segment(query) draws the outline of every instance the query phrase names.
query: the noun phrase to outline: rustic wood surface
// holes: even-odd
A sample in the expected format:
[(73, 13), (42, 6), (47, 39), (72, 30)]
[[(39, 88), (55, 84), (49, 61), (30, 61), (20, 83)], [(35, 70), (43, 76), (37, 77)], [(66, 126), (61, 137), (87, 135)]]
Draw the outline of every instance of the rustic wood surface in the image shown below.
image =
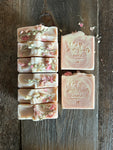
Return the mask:
[(98, 131), (99, 139), (99, 150), (113, 150), (113, 2), (112, 0), (106, 1), (108, 0), (101, 0), (100, 3), (100, 28), (99, 26), (100, 30), (101, 41), (99, 49), (99, 61), (100, 59), (99, 68), (100, 72), (99, 77), (99, 93), (100, 91), (99, 98), (99, 133)]
[[(113, 5), (112, 0), (100, 0), (100, 28), (98, 28), (99, 23), (98, 19), (99, 9), (99, 4), (98, 0), (53, 0), (0, 0), (0, 90), (0, 150), (16, 150), (20, 149), (25, 150), (98, 150), (112, 150), (112, 107), (112, 98), (112, 81), (112, 44), (113, 36), (112, 31)], [(96, 36), (100, 29), (100, 33), (102, 37), (101, 39), (99, 53), (98, 51), (98, 47), (96, 42), (96, 60), (95, 58), (96, 65), (94, 73), (96, 77), (96, 106), (95, 110), (62, 110), (61, 107), (60, 90), (59, 93), (59, 118), (56, 120), (47, 120), (39, 122), (25, 121), (18, 121), (17, 116), (17, 83), (16, 58), (17, 54), (16, 31), (17, 28), (23, 26), (39, 24), (39, 23), (43, 23), (49, 25), (56, 25), (60, 29), (62, 29), (62, 33), (59, 32), (59, 43), (60, 41), (60, 35), (69, 33), (76, 30), (83, 30), (87, 34), (92, 34)], [(98, 128), (98, 86), (100, 91), (99, 100), (99, 131)], [(84, 27), (82, 28), (78, 27), (78, 22), (84, 22)], [(97, 26), (93, 33), (89, 29), (90, 26)], [(61, 76), (62, 72), (59, 65), (59, 72)], [(99, 59), (100, 61), (100, 70), (99, 67)], [(60, 83), (60, 77), (59, 79), (59, 85)], [(99, 148), (97, 147), (99, 142)]]
[[(81, 149), (88, 150), (97, 150), (98, 130), (98, 105), (97, 107), (98, 99), (98, 86), (96, 83), (96, 106), (95, 110), (62, 110), (61, 107), (61, 92), (60, 94), (61, 89), (60, 84), (61, 86), (61, 80), (59, 80), (59, 118), (56, 120), (47, 120), (39, 122), (25, 121), (21, 121), (22, 149), (25, 150), (57, 150), (83, 150)], [(89, 31), (90, 26), (97, 26), (97, 4), (96, 0), (90, 1), (86, 0), (87, 5), (81, 1), (68, 0), (64, 2), (63, 0), (59, 1), (55, 1), (51, 0), (46, 1), (41, 8), (42, 3), (37, 2), (37, 0), (31, 1), (26, 1), (32, 5), (27, 8), (33, 6), (32, 10), (28, 10), (26, 18), (29, 18), (30, 21), (31, 22), (25, 25), (33, 25), (38, 23), (36, 22), (41, 22), (47, 25), (54, 25), (58, 26), (58, 28), (62, 30), (62, 33), (59, 33), (59, 35), (66, 34), (76, 30), (81, 30), (78, 25), (79, 21), (84, 23), (84, 28), (81, 29), (87, 34), (96, 34), (97, 28), (93, 33)], [(96, 67), (94, 72), (96, 77), (96, 82), (98, 79), (98, 64), (96, 63)], [(25, 18), (24, 14), (27, 10), (25, 9), (22, 14), (22, 21), (24, 24), (23, 17)], [(98, 52), (96, 48), (96, 62), (98, 61)], [(23, 3), (21, 8), (26, 8), (25, 3)], [(62, 73), (59, 65), (59, 70), (60, 76)], [(32, 14), (32, 16), (29, 17), (29, 14)], [(59, 44), (60, 42), (60, 35), (59, 37)], [(37, 12), (38, 9), (41, 12)], [(79, 17), (81, 16), (83, 20)], [(60, 61), (60, 55), (59, 58)], [(32, 17), (32, 22), (31, 20)], [(60, 54), (60, 49), (59, 52)]]

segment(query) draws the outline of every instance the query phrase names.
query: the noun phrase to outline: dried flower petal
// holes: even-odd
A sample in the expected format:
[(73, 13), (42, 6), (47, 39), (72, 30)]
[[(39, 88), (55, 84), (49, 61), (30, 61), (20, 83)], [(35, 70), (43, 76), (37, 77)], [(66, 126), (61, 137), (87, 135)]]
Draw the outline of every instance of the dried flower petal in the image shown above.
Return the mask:
[(33, 65), (31, 65), (31, 68), (33, 68)]
[(31, 64), (32, 63), (28, 63), (29, 67)]
[(49, 112), (46, 116), (47, 117), (51, 117), (55, 114), (53, 112)]
[(35, 31), (31, 34), (36, 35), (36, 32)]
[(80, 22), (77, 24), (81, 27), (85, 26), (84, 25), (84, 24)]
[(22, 36), (21, 39), (25, 41), (27, 41), (29, 38), (29, 36), (25, 35), (26, 36)]
[(44, 104), (46, 101), (46, 99), (43, 99)]
[(20, 31), (20, 35), (21, 34), (25, 31), (21, 30), (23, 31)]
[(47, 40), (45, 38), (41, 38), (42, 43), (43, 42)]
[(32, 83), (33, 81), (34, 80), (28, 79), (28, 83)]
[(54, 52), (51, 52), (51, 55), (54, 55)]
[(63, 74), (66, 76), (71, 76), (73, 74), (71, 72), (67, 72)]
[(32, 34), (29, 32), (26, 34), (29, 36)]
[(53, 104), (50, 108), (50, 110), (54, 110), (55, 108)]
[(95, 26), (91, 27), (90, 28), (91, 32), (92, 31), (97, 27)]
[(21, 65), (22, 67), (26, 65), (24, 63), (20, 63), (20, 67)]
[(51, 70), (52, 66), (50, 64), (47, 68), (47, 70)]
[(37, 65), (35, 63), (34, 67), (37, 68)]
[(53, 83), (53, 79), (54, 78), (50, 77), (50, 82)]
[(37, 30), (39, 30), (40, 32), (42, 25), (39, 25), (37, 28)]
[(62, 32), (62, 29), (59, 29), (60, 32)]

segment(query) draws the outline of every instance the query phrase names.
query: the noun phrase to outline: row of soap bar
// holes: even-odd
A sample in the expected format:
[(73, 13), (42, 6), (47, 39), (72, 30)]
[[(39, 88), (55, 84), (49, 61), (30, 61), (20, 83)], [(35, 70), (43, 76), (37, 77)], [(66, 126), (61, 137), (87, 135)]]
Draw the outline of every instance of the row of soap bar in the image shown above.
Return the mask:
[[(94, 109), (95, 107), (95, 79), (94, 75), (90, 74), (81, 73), (77, 73), (73, 74), (69, 72), (68, 72), (63, 75), (61, 80), (62, 84), (61, 88), (62, 94), (61, 98), (62, 106), (63, 109)], [(18, 101), (20, 101), (23, 103), (29, 103), (27, 104), (23, 104), (19, 105), (18, 110), (19, 119), (32, 119), (36, 121), (41, 119), (49, 119), (58, 117), (58, 105), (57, 107), (58, 93), (57, 88), (53, 87), (55, 88), (36, 89), (19, 89), (18, 92)], [(51, 103), (47, 104), (41, 104), (44, 100), (44, 103), (49, 102)], [(48, 109), (48, 104), (49, 106), (50, 109)], [(48, 117), (48, 113), (50, 113), (49, 115)], [(53, 103), (50, 102), (55, 102)], [(36, 104), (34, 105), (31, 104)]]
[[(22, 120), (23, 119), (32, 119), (36, 121), (43, 119), (50, 119), (57, 118), (58, 116), (58, 102), (57, 104), (58, 98), (58, 74), (52, 72), (57, 72), (58, 70), (58, 48), (57, 27), (48, 27), (41, 25), (37, 25), (35, 26), (19, 28), (17, 31), (18, 42), (18, 52), (17, 56), (20, 58), (17, 60), (18, 72), (23, 73), (28, 73), (26, 74), (19, 74), (18, 77), (18, 87), (21, 89), (18, 89), (18, 100), (20, 104), (18, 106), (18, 118)], [(38, 73), (36, 74), (27, 74), (29, 73)], [(41, 72), (43, 74), (38, 74)]]

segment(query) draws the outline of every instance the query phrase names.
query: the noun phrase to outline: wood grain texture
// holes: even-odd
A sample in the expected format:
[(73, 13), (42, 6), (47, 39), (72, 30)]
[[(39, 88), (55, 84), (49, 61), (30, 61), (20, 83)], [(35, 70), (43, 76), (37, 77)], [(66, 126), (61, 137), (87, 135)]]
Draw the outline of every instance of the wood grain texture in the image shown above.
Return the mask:
[[(61, 88), (61, 79), (59, 76), (59, 118), (56, 120), (47, 120), (39, 122), (26, 121), (22, 121), (21, 126), (22, 140), (21, 138), (22, 144), (22, 149), (25, 150), (81, 150), (96, 150), (98, 146), (98, 90), (98, 63), (96, 63), (95, 71), (89, 72), (95, 74), (96, 78), (96, 106), (95, 110), (62, 110), (61, 107), (61, 92), (60, 94)], [(81, 30), (81, 29), (78, 25), (79, 22), (81, 22), (80, 16), (82, 16), (84, 26), (82, 29), (86, 34), (92, 34), (97, 35), (97, 28), (93, 33), (89, 30), (90, 26), (97, 26), (97, 4), (96, 0), (91, 1), (85, 0), (85, 2), (77, 0), (78, 1), (72, 0), (65, 0), (67, 1), (62, 0), (58, 1), (54, 0), (49, 0), (41, 2), (36, 0), (32, 0), (34, 1), (29, 1), (30, 3), (29, 9), (27, 14), (26, 9), (24, 3), (22, 4), (21, 9), (25, 8), (25, 12), (22, 12), (22, 17), (26, 13), (26, 18), (22, 19), (22, 21), (25, 26), (28, 25), (36, 24), (40, 22), (44, 23), (46, 25), (56, 25), (60, 29), (62, 29), (62, 33), (59, 32), (59, 44), (60, 42), (60, 37), (62, 34), (66, 34), (76, 30)], [(32, 15), (32, 19), (31, 22), (26, 23), (26, 19), (29, 18), (28, 20), (30, 21), (29, 15)], [(98, 57), (97, 44), (96, 45), (96, 62), (98, 61)], [(59, 73), (60, 75), (64, 72), (60, 70), (60, 64), (59, 66)], [(31, 6), (34, 6), (31, 10)], [(38, 10), (38, 13), (35, 12)], [(60, 62), (60, 56), (59, 59)], [(60, 49), (59, 52), (60, 54)]]
[(99, 92), (100, 90), (99, 101), (99, 150), (113, 150), (113, 2), (112, 0), (106, 1), (108, 0), (100, 0), (100, 15), (99, 19), (100, 25), (100, 33), (101, 39), (99, 51), (100, 57), (100, 79), (99, 81), (100, 85)]
[[(99, 81), (100, 85), (99, 89), (100, 93), (99, 98), (99, 138), (98, 135), (98, 91), (96, 91), (96, 110), (61, 110), (61, 95), (59, 91), (59, 118), (56, 120), (47, 120), (39, 122), (25, 121), (21, 121), (21, 129), (20, 126), (20, 121), (17, 120), (17, 73), (16, 68), (17, 44), (16, 29), (23, 26), (32, 25), (43, 23), (49, 25), (57, 25), (61, 30), (62, 28), (62, 33), (59, 32), (59, 43), (61, 34), (66, 34), (76, 30), (82, 30), (77, 24), (81, 21), (80, 16), (82, 17), (84, 25), (82, 29), (85, 33), (97, 35), (98, 31), (97, 27), (92, 34), (89, 29), (90, 26), (94, 26), (98, 27), (97, 17), (97, 0), (75, 0), (27, 0), (0, 0), (0, 90), (0, 150), (16, 150), (20, 149), (25, 150), (98, 150), (112, 150), (113, 148), (112, 134), (113, 124), (112, 99), (113, 75), (112, 70), (113, 66), (112, 53), (113, 48), (112, 44), (113, 38), (113, 24), (112, 20), (113, 16), (113, 5), (112, 0), (100, 0), (100, 28), (99, 28), (101, 37), (102, 35), (99, 51), (98, 53), (98, 47), (96, 47), (96, 68), (94, 72), (93, 72), (96, 76), (96, 85), (98, 89), (98, 72), (100, 79)], [(98, 71), (98, 54), (100, 54), (100, 66), (99, 73)], [(59, 74), (61, 75), (64, 71), (60, 71)], [(99, 149), (98, 144), (97, 140), (99, 140)], [(61, 81), (59, 77), (59, 85)]]
[(17, 118), (17, 103), (18, 105), (17, 98), (17, 71), (16, 60), (17, 52), (16, 33), (16, 29), (19, 24), (20, 20), (19, 15), (19, 2), (17, 1), (11, 0), (13, 1), (3, 0), (5, 1), (0, 1), (0, 150), (15, 150), (15, 146), (17, 150), (21, 149), (20, 148), (20, 123)]

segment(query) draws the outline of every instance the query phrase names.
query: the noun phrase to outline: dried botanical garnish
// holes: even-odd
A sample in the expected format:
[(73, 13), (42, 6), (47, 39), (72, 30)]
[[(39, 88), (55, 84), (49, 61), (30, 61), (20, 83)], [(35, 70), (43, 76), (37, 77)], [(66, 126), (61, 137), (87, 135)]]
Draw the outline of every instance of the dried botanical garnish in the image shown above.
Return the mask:
[(46, 28), (41, 29), (40, 27), (40, 30), (33, 30), (25, 31), (21, 31), (19, 35), (19, 38), (24, 41), (33, 40), (35, 38), (36, 34), (42, 34), (42, 33), (47, 31), (48, 29), (49, 28), (44, 29)]
[(54, 76), (44, 76), (46, 77), (42, 77), (42, 79), (38, 80), (40, 79), (31, 79), (33, 80), (29, 79), (28, 78), (28, 83), (32, 84), (30, 83), (34, 84), (32, 83), (37, 84), (38, 84), (38, 85), (43, 83), (45, 85), (46, 82), (50, 81), (52, 83), (56, 80), (52, 77)]
[(95, 30), (96, 26), (92, 26), (91, 28), (90, 26), (90, 30), (93, 32)]
[(54, 103), (50, 103), (48, 104), (41, 104), (37, 106), (35, 105), (33, 106), (34, 114), (34, 119), (38, 119), (37, 118), (40, 120), (48, 118), (52, 118), (56, 112), (56, 105)]
[(77, 24), (81, 27), (85, 26), (84, 25), (82, 22), (80, 22)]
[(40, 64), (34, 64), (28, 63), (28, 66), (32, 67), (30, 68), (32, 69), (43, 70), (44, 69), (51, 70), (55, 70), (55, 60), (51, 59), (49, 61), (47, 60), (44, 65), (44, 63), (43, 62), (38, 63)]
[(20, 48), (21, 54), (19, 55), (24, 56), (32, 56), (30, 55), (37, 56), (49, 56), (54, 55), (52, 56), (56, 55), (56, 53), (57, 49), (54, 49), (54, 42), (51, 44), (43, 46), (36, 46), (38, 45), (34, 42), (29, 41), (28, 43), (27, 41), (27, 44), (22, 45), (21, 50)]

